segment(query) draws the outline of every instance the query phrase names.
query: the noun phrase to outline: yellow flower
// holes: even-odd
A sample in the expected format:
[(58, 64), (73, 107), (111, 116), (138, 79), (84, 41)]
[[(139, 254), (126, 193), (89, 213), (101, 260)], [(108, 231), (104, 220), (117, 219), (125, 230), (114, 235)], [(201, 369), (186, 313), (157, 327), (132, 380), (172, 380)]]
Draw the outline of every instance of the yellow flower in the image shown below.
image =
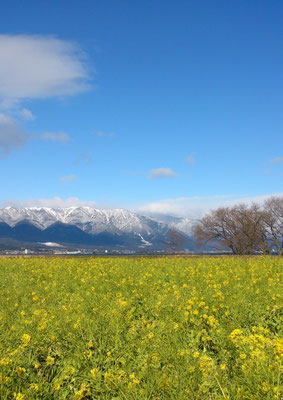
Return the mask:
[(24, 394), (20, 393), (14, 393), (14, 396), (15, 400), (23, 400), (24, 398)]
[[(280, 388), (278, 386), (274, 386), (273, 391), (275, 394), (279, 394)], [(276, 398), (278, 398), (277, 395)]]
[(74, 367), (70, 366), (68, 366), (64, 369), (64, 373), (69, 376), (73, 375), (75, 372), (76, 371)]
[(250, 369), (250, 364), (248, 361), (246, 362), (242, 365), (242, 370), (244, 373), (248, 373)]
[(129, 376), (133, 384), (138, 385), (140, 382), (140, 380), (136, 378), (134, 372), (133, 374), (129, 374), (131, 375)]
[(17, 375), (20, 377), (25, 375), (26, 371), (26, 369), (21, 367), (17, 367), (16, 370)]
[(46, 361), (46, 365), (50, 365), (50, 366), (54, 364), (55, 360), (53, 357), (49, 356), (47, 356)]
[(29, 334), (24, 334), (21, 339), (23, 343), (24, 346), (26, 346), (30, 343), (31, 337)]
[(74, 399), (77, 400), (82, 400), (84, 398), (84, 394), (83, 391), (80, 390), (76, 392), (74, 396)]
[(203, 375), (206, 376), (210, 373), (213, 368), (214, 370), (214, 364), (212, 359), (206, 355), (202, 355), (199, 362), (199, 367)]
[(264, 381), (262, 385), (262, 389), (266, 394), (270, 389), (270, 388), (269, 384), (265, 381), (265, 383)]
[(11, 361), (11, 359), (6, 357), (6, 358), (1, 359), (0, 364), (1, 366), (5, 366), (9, 364)]
[(10, 377), (4, 377), (3, 380), (4, 384), (6, 384), (10, 383), (11, 379)]
[(56, 382), (54, 385), (54, 389), (57, 391), (60, 390), (61, 386), (61, 384)]
[(243, 334), (242, 330), (238, 329), (234, 329), (236, 330), (232, 331), (229, 337), (232, 342), (237, 346), (235, 347), (238, 347), (240, 342), (241, 342), (243, 338)]
[(111, 372), (106, 372), (104, 375), (104, 379), (107, 384), (110, 385), (111, 385), (111, 384), (113, 381), (115, 377), (114, 376)]
[(211, 327), (216, 327), (218, 325), (218, 321), (216, 320), (214, 316), (209, 316), (207, 322)]
[(279, 339), (275, 342), (274, 347), (274, 352), (279, 358), (283, 356), (283, 338)]
[(91, 377), (94, 379), (98, 379), (100, 376), (100, 372), (98, 368), (93, 368), (92, 370), (91, 368), (90, 374), (91, 372)]
[(39, 388), (37, 384), (33, 383), (30, 385), (31, 390), (36, 391), (37, 392)]

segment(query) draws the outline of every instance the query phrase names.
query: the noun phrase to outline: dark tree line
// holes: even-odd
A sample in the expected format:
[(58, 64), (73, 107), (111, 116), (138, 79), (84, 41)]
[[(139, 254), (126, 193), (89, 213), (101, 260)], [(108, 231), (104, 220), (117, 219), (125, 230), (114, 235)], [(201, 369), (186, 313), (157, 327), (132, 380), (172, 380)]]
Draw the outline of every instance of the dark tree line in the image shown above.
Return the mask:
[(196, 241), (200, 244), (212, 243), (217, 247), (228, 248), (235, 254), (252, 254), (259, 251), (268, 254), (275, 250), (277, 254), (282, 255), (283, 247), (283, 196), (281, 197), (272, 197), (266, 200), (262, 206), (256, 203), (249, 206), (244, 204), (240, 204), (232, 207), (222, 207), (212, 211), (203, 217), (195, 226), (194, 233)]

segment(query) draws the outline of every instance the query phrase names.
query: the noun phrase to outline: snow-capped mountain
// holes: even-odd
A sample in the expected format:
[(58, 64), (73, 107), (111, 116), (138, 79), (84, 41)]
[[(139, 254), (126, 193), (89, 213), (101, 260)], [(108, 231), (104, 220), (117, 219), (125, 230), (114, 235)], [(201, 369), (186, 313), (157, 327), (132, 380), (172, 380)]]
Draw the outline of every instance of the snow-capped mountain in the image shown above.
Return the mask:
[[(63, 208), (31, 207), (21, 208), (7, 207), (0, 210), (0, 237), (12, 237), (18, 240), (32, 241), (69, 242), (75, 243), (102, 244), (104, 241), (113, 244), (139, 248), (167, 248), (170, 235), (170, 229), (177, 229), (184, 232), (184, 227), (180, 221), (172, 221), (168, 224), (149, 217), (142, 216), (132, 212), (123, 209), (101, 210), (89, 207), (75, 207)], [(179, 224), (182, 229), (177, 228)]]
[(169, 215), (159, 214), (154, 214), (150, 216), (155, 219), (168, 225), (170, 229), (175, 229), (182, 232), (187, 235), (192, 236), (193, 236), (193, 233), (194, 227), (197, 221), (190, 218), (186, 218), (174, 217)]
[(41, 229), (45, 229), (54, 223), (59, 222), (76, 226), (88, 233), (95, 234), (103, 232), (108, 232), (115, 233), (119, 232), (150, 235), (155, 229), (162, 230), (167, 227), (162, 223), (151, 218), (140, 216), (132, 212), (123, 209), (101, 210), (89, 207), (50, 208), (44, 207), (39, 208), (35, 207), (19, 208), (7, 207), (0, 210), (0, 222), (4, 222), (11, 226), (13, 226), (22, 221), (26, 221)]
[(168, 224), (171, 228), (174, 228), (186, 234), (186, 235), (193, 236), (193, 230), (196, 223), (196, 221), (189, 218), (178, 218), (178, 220), (177, 221), (173, 221)]

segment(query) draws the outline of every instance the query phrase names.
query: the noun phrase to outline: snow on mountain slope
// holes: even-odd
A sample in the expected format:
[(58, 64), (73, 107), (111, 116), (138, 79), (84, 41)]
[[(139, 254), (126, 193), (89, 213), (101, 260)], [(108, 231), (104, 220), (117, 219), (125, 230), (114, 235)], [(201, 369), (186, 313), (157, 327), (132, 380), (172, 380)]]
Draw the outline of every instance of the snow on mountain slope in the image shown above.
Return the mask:
[(172, 222), (171, 221), (168, 225), (172, 228), (174, 228), (184, 233), (189, 236), (191, 236), (193, 235), (193, 231), (196, 221), (193, 220), (189, 218), (180, 218), (179, 220)]
[(195, 225), (197, 221), (190, 218), (173, 217), (173, 216), (161, 214), (154, 214), (150, 216), (156, 220), (157, 220), (166, 224), (169, 228), (178, 230), (189, 236), (193, 236), (193, 230)]
[(7, 207), (0, 210), (0, 222), (4, 222), (11, 226), (15, 226), (18, 223), (25, 220), (28, 221), (37, 227), (43, 229), (56, 222), (56, 218), (53, 210), (46, 208), (35, 208), (37, 207), (23, 208)]
[(88, 233), (95, 234), (103, 232), (120, 233), (129, 233), (137, 235), (141, 235), (147, 237), (151, 235), (162, 234), (168, 231), (168, 226), (161, 222), (157, 221), (152, 218), (140, 216), (132, 212), (122, 209), (104, 210), (100, 210), (89, 207), (49, 208), (45, 207), (39, 208), (35, 207), (19, 208), (7, 207), (0, 210), (0, 222), (4, 222), (13, 227), (18, 223), (22, 221), (26, 221), (43, 230), (58, 221), (67, 224), (74, 225)]

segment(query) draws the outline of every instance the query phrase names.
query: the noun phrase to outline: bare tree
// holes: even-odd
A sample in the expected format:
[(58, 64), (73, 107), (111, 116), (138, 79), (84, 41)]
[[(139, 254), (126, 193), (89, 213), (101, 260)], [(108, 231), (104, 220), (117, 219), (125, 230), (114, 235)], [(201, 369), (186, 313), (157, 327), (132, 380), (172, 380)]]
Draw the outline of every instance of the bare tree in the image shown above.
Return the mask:
[(275, 248), (278, 254), (278, 255), (282, 255), (283, 249), (283, 196), (279, 197), (272, 197), (266, 200), (264, 204), (264, 208), (265, 216), (264, 220), (267, 239), (269, 250)]
[(259, 205), (255, 203), (249, 206), (242, 204), (235, 206), (231, 209), (232, 213), (232, 216), (238, 227), (238, 232), (235, 238), (237, 245), (238, 253), (243, 254), (252, 254), (257, 251), (263, 250), (266, 242), (265, 232), (264, 225), (264, 213)]
[(227, 247), (231, 249), (233, 253), (237, 253), (232, 239), (235, 235), (235, 231), (231, 217), (229, 208), (221, 208), (212, 211), (201, 219), (196, 225), (194, 229), (194, 235), (198, 244), (206, 244), (213, 241), (216, 247)]
[(169, 234), (169, 242), (167, 247), (167, 251), (172, 252), (179, 252), (182, 248), (184, 244), (185, 241), (183, 233), (179, 231), (174, 229), (170, 229)]
[(246, 204), (241, 204), (233, 207), (221, 208), (212, 211), (201, 219), (194, 229), (194, 234), (198, 243), (205, 243), (214, 242), (214, 244), (226, 248), (230, 248), (234, 254), (250, 254), (263, 248), (264, 238), (264, 214), (259, 205), (253, 203), (249, 208)]

